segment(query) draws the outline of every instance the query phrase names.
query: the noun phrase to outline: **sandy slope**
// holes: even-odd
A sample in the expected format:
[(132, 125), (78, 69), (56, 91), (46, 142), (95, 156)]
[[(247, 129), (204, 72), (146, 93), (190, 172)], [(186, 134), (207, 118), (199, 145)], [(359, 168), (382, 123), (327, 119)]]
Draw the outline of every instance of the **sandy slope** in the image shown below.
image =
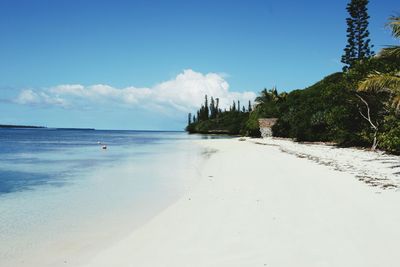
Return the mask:
[(123, 240), (98, 254), (87, 266), (127, 266), (148, 267), (169, 266), (173, 267), (210, 266), (339, 266), (363, 267), (370, 266), (400, 266), (400, 259), (398, 251), (400, 244), (400, 192), (371, 187), (355, 178), (354, 174), (336, 171), (312, 161), (281, 152), (279, 147), (257, 145), (250, 142), (241, 142), (234, 140), (211, 140), (201, 141), (209, 148), (219, 150), (210, 159), (202, 171), (202, 180), (188, 192), (185, 196), (142, 227), (133, 232)]

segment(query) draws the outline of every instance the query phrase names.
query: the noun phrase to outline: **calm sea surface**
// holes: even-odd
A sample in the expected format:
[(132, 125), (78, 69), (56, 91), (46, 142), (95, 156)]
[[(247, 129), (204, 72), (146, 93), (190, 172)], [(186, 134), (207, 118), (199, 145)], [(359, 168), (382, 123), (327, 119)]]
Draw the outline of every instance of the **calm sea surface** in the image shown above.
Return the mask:
[[(195, 183), (199, 175), (201, 164), (206, 160), (202, 155), (202, 149), (192, 141), (204, 137), (178, 132), (107, 131), (95, 130), (16, 129), (0, 129), (0, 266), (58, 266), (65, 263), (78, 264), (109, 243), (116, 241), (159, 212), (181, 196), (185, 190)], [(106, 144), (107, 150), (102, 149), (99, 143)]]

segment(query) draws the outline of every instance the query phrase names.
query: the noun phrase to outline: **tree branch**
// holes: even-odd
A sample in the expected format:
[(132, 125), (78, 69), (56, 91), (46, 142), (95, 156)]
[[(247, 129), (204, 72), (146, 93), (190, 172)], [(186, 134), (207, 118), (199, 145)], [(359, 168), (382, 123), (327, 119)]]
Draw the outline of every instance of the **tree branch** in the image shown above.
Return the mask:
[(360, 107), (359, 111), (360, 115), (366, 120), (368, 121), (373, 129), (376, 130), (378, 129), (377, 125), (376, 125), (372, 122), (370, 114), (370, 110), (369, 105), (366, 100), (362, 98), (359, 94), (356, 93), (356, 95), (365, 105), (367, 109), (367, 117), (362, 111)]

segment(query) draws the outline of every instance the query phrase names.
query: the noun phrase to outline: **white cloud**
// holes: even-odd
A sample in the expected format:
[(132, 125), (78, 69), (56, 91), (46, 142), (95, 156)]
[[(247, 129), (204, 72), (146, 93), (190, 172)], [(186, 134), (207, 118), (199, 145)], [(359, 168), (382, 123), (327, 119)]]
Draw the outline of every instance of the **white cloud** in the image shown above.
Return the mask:
[(85, 87), (81, 85), (77, 84), (70, 84), (72, 85), (67, 84), (65, 85), (60, 85), (50, 89), (49, 91), (52, 93), (57, 94), (69, 94), (77, 96), (84, 96), (85, 94)]
[(173, 79), (162, 82), (150, 88), (138, 88), (133, 86), (120, 89), (108, 85), (100, 84), (88, 86), (84, 86), (79, 84), (69, 84), (59, 85), (46, 90), (23, 90), (19, 95), (15, 101), (20, 104), (43, 105), (54, 105), (64, 107), (103, 103), (107, 103), (117, 105), (123, 105), (129, 107), (139, 107), (156, 109), (161, 110), (176, 110), (188, 112), (198, 108), (203, 103), (205, 95), (212, 96), (220, 99), (220, 107), (225, 108), (234, 101), (238, 100), (242, 103), (246, 105), (249, 100), (253, 101), (256, 96), (254, 92), (230, 92), (228, 83), (225, 79), (225, 75), (213, 73), (204, 74), (188, 69), (179, 74)]
[(39, 98), (38, 94), (33, 91), (34, 90), (26, 89), (28, 90), (24, 90), (20, 93), (15, 101), (20, 104), (35, 104), (39, 102)]
[(22, 91), (15, 100), (15, 102), (19, 104), (40, 105), (52, 105), (66, 107), (68, 106), (67, 101), (57, 96), (53, 96), (41, 91), (40, 92), (36, 92), (30, 89), (27, 89)]

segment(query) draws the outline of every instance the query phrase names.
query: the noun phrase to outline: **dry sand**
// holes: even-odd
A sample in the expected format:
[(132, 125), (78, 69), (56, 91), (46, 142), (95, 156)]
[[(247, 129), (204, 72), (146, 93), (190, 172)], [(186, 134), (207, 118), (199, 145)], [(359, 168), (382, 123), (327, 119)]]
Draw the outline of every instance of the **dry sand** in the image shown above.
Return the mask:
[(261, 266), (302, 266), (306, 267), (321, 266), (354, 267), (381, 266), (390, 267), (400, 266), (400, 193), (396, 188), (386, 189), (371, 186), (358, 180), (354, 173), (334, 169), (307, 159), (283, 152), (281, 146), (265, 146), (246, 141), (241, 143), (236, 139), (230, 140), (207, 140), (201, 141), (208, 151), (218, 150), (209, 159), (201, 171), (202, 178), (179, 200), (141, 227), (133, 231), (129, 236), (96, 255), (86, 266), (184, 267), (205, 266)]

